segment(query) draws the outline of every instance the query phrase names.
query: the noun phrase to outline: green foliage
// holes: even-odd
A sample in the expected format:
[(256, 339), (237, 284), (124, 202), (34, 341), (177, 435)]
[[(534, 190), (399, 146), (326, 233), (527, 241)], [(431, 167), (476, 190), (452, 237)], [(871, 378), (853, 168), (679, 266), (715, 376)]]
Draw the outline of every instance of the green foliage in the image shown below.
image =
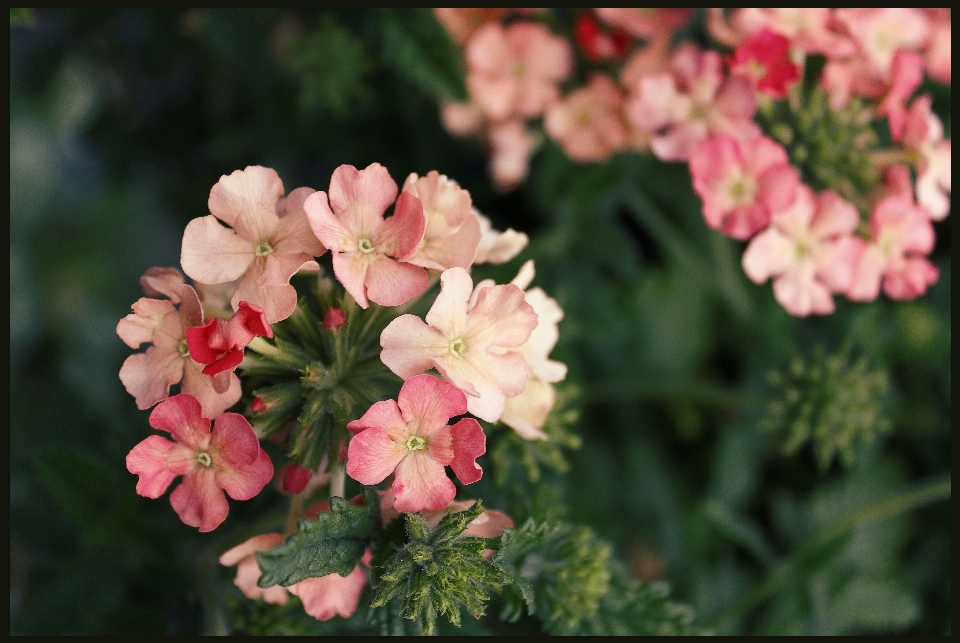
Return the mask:
[(600, 636), (646, 636), (693, 635), (703, 633), (693, 626), (694, 612), (689, 606), (670, 600), (670, 588), (665, 582), (642, 583), (630, 578), (622, 566), (614, 565), (608, 590), (599, 603), (599, 608), (591, 617), (583, 619), (573, 628), (558, 628), (557, 633), (567, 635)]
[(564, 523), (538, 523), (531, 519), (516, 529), (505, 529), (501, 537), (501, 546), (494, 558), (494, 562), (520, 597), (508, 595), (502, 617), (511, 620), (519, 619), (524, 603), (529, 614), (537, 614), (543, 621), (548, 630), (555, 633), (575, 630), (583, 619), (592, 617), (598, 610), (601, 599), (609, 589), (611, 575), (609, 569), (611, 550), (608, 544), (600, 540), (587, 527), (577, 527)]
[(298, 521), (298, 532), (286, 538), (285, 542), (269, 551), (257, 552), (256, 557), (262, 572), (258, 585), (265, 588), (275, 585), (289, 586), (307, 578), (320, 577), (335, 573), (345, 576), (349, 575), (356, 567), (379, 525), (379, 497), (375, 490), (364, 488), (364, 506), (355, 506), (340, 497), (330, 497), (330, 512), (322, 512), (314, 519), (302, 519)]
[(892, 428), (885, 409), (891, 385), (884, 369), (872, 369), (864, 356), (853, 362), (848, 348), (828, 357), (820, 346), (810, 360), (794, 357), (787, 370), (769, 373), (768, 382), (777, 390), (760, 427), (766, 430), (788, 433), (783, 449), (786, 454), (794, 454), (809, 440), (814, 441), (814, 450), (820, 470), (826, 470), (836, 454), (847, 467), (854, 463), (858, 451)]
[(460, 53), (443, 28), (432, 16), (429, 9), (417, 8), (402, 9), (381, 9), (377, 10), (381, 59), (382, 63), (404, 77), (407, 81), (435, 99), (465, 101), (467, 97), (463, 71), (459, 63)]
[[(395, 313), (386, 308), (374, 305), (362, 312), (349, 296), (336, 297), (329, 281), (322, 279), (309, 297), (302, 298), (294, 312), (284, 323), (275, 325), (273, 341), (260, 338), (252, 342), (240, 370), (267, 408), (253, 415), (250, 421), (260, 437), (266, 437), (291, 426), (290, 433), (286, 440), (287, 454), (294, 461), (316, 470), (322, 462), (335, 463), (350, 437), (345, 424), (359, 417), (375, 402), (391, 394), (396, 388), (396, 379), (380, 361), (379, 335)], [(330, 306), (342, 307), (346, 315), (347, 322), (337, 330), (325, 331), (322, 326), (322, 318)]]
[[(483, 512), (482, 503), (478, 500), (469, 510), (446, 515), (432, 532), (424, 518), (418, 514), (403, 514), (406, 530), (406, 541), (401, 545), (392, 540), (379, 540), (372, 562), (375, 571), (375, 596), (371, 606), (377, 608), (392, 604), (390, 608), (406, 619), (417, 622), (426, 634), (434, 634), (438, 615), (446, 615), (451, 624), (460, 627), (460, 607), (465, 607), (475, 619), (483, 616), (491, 590), (499, 589), (502, 582), (497, 570), (484, 556), (487, 539), (461, 535), (467, 526)], [(400, 521), (398, 517), (387, 533), (398, 534)]]
[(10, 8), (10, 22), (11, 28), (19, 26), (31, 26), (34, 21), (34, 15), (31, 9), (27, 8)]
[(301, 84), (300, 101), (301, 108), (308, 111), (318, 108), (328, 111), (335, 117), (342, 118), (357, 104), (371, 97), (371, 91), (367, 84), (375, 64), (362, 39), (345, 27), (331, 14), (322, 15), (318, 26), (304, 35), (290, 34), (282, 45), (285, 51), (289, 52), (285, 60), (287, 67), (298, 76)]

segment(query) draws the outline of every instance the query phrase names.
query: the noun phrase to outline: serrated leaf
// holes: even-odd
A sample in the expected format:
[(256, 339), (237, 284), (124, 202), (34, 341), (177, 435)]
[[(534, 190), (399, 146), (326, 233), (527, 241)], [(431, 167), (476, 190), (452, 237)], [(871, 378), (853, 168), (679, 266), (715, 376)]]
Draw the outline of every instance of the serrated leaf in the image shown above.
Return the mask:
[(266, 588), (274, 585), (289, 586), (307, 578), (315, 578), (337, 573), (343, 576), (349, 575), (359, 562), (379, 523), (379, 497), (375, 490), (364, 489), (365, 506), (355, 506), (338, 497), (330, 498), (330, 512), (320, 513), (315, 520), (301, 519), (298, 524), (298, 532), (288, 537), (285, 542), (274, 549), (256, 554), (262, 573), (257, 585)]

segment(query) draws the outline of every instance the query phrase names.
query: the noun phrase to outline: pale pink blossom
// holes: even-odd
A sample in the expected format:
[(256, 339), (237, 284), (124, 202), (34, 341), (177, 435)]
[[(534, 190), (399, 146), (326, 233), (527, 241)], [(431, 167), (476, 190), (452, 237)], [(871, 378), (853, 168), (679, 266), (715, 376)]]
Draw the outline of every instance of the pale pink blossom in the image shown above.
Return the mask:
[(923, 80), (923, 61), (920, 55), (914, 52), (900, 50), (896, 53), (892, 66), (890, 85), (877, 110), (878, 115), (887, 116), (891, 135), (894, 141), (901, 141), (907, 115), (906, 103)]
[(248, 598), (254, 600), (261, 598), (268, 603), (285, 605), (289, 597), (288, 588), (278, 585), (274, 585), (267, 588), (261, 588), (256, 584), (262, 574), (255, 556), (256, 552), (270, 550), (284, 542), (284, 538), (280, 533), (272, 532), (253, 537), (224, 553), (219, 559), (220, 564), (227, 567), (237, 565), (237, 573), (234, 579), (234, 583), (243, 593)]
[(289, 317), (296, 305), (298, 293), (288, 280), (300, 270), (320, 268), (313, 259), (326, 251), (311, 231), (303, 211), (303, 202), (313, 190), (309, 188), (297, 188), (285, 199), (282, 181), (274, 170), (259, 166), (251, 166), (221, 178), (211, 191), (208, 204), (211, 215), (191, 220), (185, 229), (181, 254), (181, 264), (185, 273), (196, 281), (208, 284), (217, 284), (241, 280), (231, 302), (235, 312), (242, 300), (263, 308), (270, 324)]
[(494, 229), (489, 218), (474, 209), (473, 211), (480, 224), (481, 230), (481, 238), (473, 264), (487, 263), (502, 264), (516, 257), (527, 245), (529, 240), (526, 234), (509, 228), (505, 231), (501, 232)]
[(495, 189), (500, 192), (506, 192), (515, 188), (525, 180), (528, 172), (530, 158), (539, 141), (520, 120), (512, 120), (501, 123), (491, 123), (488, 133), (490, 148), (489, 170), (493, 180)]
[(531, 376), (523, 392), (517, 396), (506, 398), (505, 407), (499, 421), (510, 427), (522, 438), (526, 440), (546, 440), (550, 437), (542, 430), (556, 402), (556, 392), (553, 385), (534, 376)]
[(414, 253), (407, 259), (410, 263), (432, 269), (443, 270), (457, 266), (467, 268), (473, 263), (481, 237), (480, 222), (474, 214), (470, 194), (451, 179), (435, 171), (430, 171), (426, 176), (420, 177), (416, 174), (409, 174), (402, 190), (420, 198), (426, 222), (423, 239)]
[(822, 53), (830, 57), (852, 54), (854, 45), (846, 38), (834, 30), (833, 10), (826, 8), (741, 8), (733, 11), (728, 24), (718, 23), (718, 12), (723, 11), (711, 9), (708, 24), (712, 35), (725, 44), (736, 47), (756, 32), (765, 27), (788, 38), (792, 46), (804, 53)]
[(561, 145), (568, 156), (578, 162), (602, 161), (627, 144), (627, 131), (621, 116), (622, 95), (614, 83), (606, 75), (594, 74), (586, 87), (580, 89), (552, 104), (547, 110), (544, 121), (544, 126), (548, 134)]
[(257, 495), (273, 476), (273, 466), (269, 457), (263, 450), (249, 422), (241, 414), (224, 413), (217, 417), (212, 433), (209, 418), (203, 417), (199, 402), (191, 395), (181, 394), (165, 399), (150, 413), (149, 422), (154, 429), (170, 432), (175, 442), (153, 434), (132, 449), (126, 459), (128, 471), (138, 475), (137, 493), (148, 498), (159, 498), (177, 477), (182, 476), (183, 480), (170, 496), (171, 505), (184, 523), (205, 532), (215, 529), (227, 516), (229, 507), (224, 492), (235, 500), (248, 500)]
[(703, 215), (708, 225), (738, 240), (747, 239), (768, 225), (772, 214), (789, 206), (793, 201), (799, 181), (798, 173), (790, 163), (785, 149), (770, 138), (763, 136), (743, 141), (721, 134), (699, 144), (691, 156), (689, 165), (694, 189), (703, 201)]
[(835, 13), (837, 22), (845, 27), (860, 49), (870, 67), (878, 73), (883, 80), (888, 82), (895, 54), (902, 49), (916, 51), (920, 49), (927, 39), (929, 30), (927, 20), (920, 10), (913, 8), (838, 8)]
[(927, 72), (929, 76), (940, 83), (951, 84), (952, 58), (952, 29), (950, 17), (948, 14), (945, 20), (931, 21), (931, 29), (929, 38), (924, 52)]
[(621, 69), (619, 75), (619, 81), (622, 86), (631, 92), (637, 88), (641, 79), (647, 76), (668, 71), (670, 66), (669, 38), (658, 37), (637, 50), (629, 57)]
[(862, 251), (856, 266), (855, 275), (847, 296), (854, 301), (871, 301), (879, 295), (881, 284), (885, 293), (892, 299), (912, 299), (924, 293), (939, 278), (939, 270), (925, 257), (932, 251), (935, 241), (935, 235), (928, 211), (913, 202), (912, 195), (901, 193), (886, 197), (875, 206), (870, 216), (871, 242), (862, 244)]
[(184, 332), (191, 358), (198, 363), (208, 365), (202, 370), (205, 375), (214, 376), (227, 371), (233, 371), (243, 359), (244, 349), (254, 337), (261, 336), (272, 338), (273, 332), (262, 308), (241, 300), (237, 312), (228, 320), (213, 318), (202, 325), (186, 328)]
[(692, 9), (684, 8), (598, 8), (594, 11), (604, 22), (613, 27), (618, 27), (637, 37), (645, 39), (652, 39), (661, 34), (672, 32), (689, 21), (692, 15)]
[(483, 472), (474, 460), (485, 452), (485, 437), (479, 424), (474, 418), (464, 418), (452, 426), (446, 425), (450, 418), (467, 413), (467, 402), (464, 393), (451, 384), (437, 379), (430, 375), (417, 375), (407, 380), (401, 388), (397, 401), (388, 400), (375, 403), (360, 419), (349, 423), (346, 428), (355, 433), (349, 444), (346, 469), (348, 475), (365, 485), (376, 485), (395, 472), (392, 490), (395, 495), (394, 509), (403, 512), (413, 512), (425, 509), (435, 510), (445, 508), (456, 496), (456, 487), (444, 471), (448, 464), (463, 484), (470, 484), (480, 479)]
[(495, 121), (503, 121), (514, 117), (531, 118), (538, 116), (559, 96), (559, 83), (571, 73), (573, 61), (572, 53), (568, 41), (553, 34), (543, 24), (524, 21), (505, 27), (497, 23), (487, 23), (472, 36), (466, 46), (465, 53), (468, 70), (467, 83), (472, 102), (479, 106), (489, 118)]
[(943, 220), (949, 212), (952, 177), (952, 147), (950, 139), (944, 139), (943, 126), (938, 116), (931, 111), (932, 100), (929, 95), (923, 95), (916, 99), (911, 105), (905, 119), (903, 138), (904, 147), (917, 153), (919, 157), (917, 170), (916, 193), (917, 202), (928, 210), (934, 220)]
[(836, 308), (831, 294), (846, 291), (850, 286), (860, 247), (853, 234), (861, 220), (856, 208), (831, 191), (824, 191), (818, 196), (806, 185), (800, 184), (793, 205), (773, 215), (770, 227), (756, 235), (751, 241), (743, 256), (743, 267), (749, 278), (759, 284), (774, 276), (774, 295), (778, 302), (792, 315), (831, 314)]
[(485, 120), (482, 110), (473, 103), (461, 103), (444, 100), (441, 104), (441, 120), (447, 131), (456, 136), (466, 136), (480, 132)]
[(669, 161), (685, 161), (699, 143), (713, 135), (724, 134), (743, 139), (752, 138), (760, 134), (760, 128), (751, 120), (757, 108), (756, 94), (747, 80), (736, 75), (725, 79), (720, 55), (713, 51), (704, 51), (691, 44), (679, 47), (671, 62), (671, 72), (656, 74), (642, 78), (636, 91), (626, 105), (626, 114), (631, 126), (651, 132), (651, 149), (658, 158)]
[(381, 360), (393, 372), (406, 380), (433, 367), (468, 396), (467, 403), (469, 412), (489, 422), (495, 422), (502, 413), (506, 397), (520, 394), (527, 384), (528, 368), (522, 356), (512, 350), (524, 344), (537, 324), (537, 314), (525, 300), (523, 290), (512, 284), (490, 286), (480, 289), (470, 307), (473, 283), (467, 271), (461, 268), (452, 268), (441, 274), (441, 290), (426, 317), (426, 322), (413, 315), (403, 315), (390, 322), (381, 335)]
[[(362, 308), (367, 308), (370, 301), (386, 306), (398, 306), (423, 293), (428, 283), (426, 269), (408, 262), (423, 240), (425, 220), (421, 201), (409, 193), (398, 194), (397, 186), (383, 165), (373, 163), (362, 171), (348, 165), (339, 166), (331, 177), (329, 194), (321, 191), (310, 195), (304, 204), (309, 225), (322, 243), (332, 251), (334, 274)], [(396, 200), (394, 215), (384, 219), (384, 212)]]
[(461, 46), (465, 45), (473, 34), (484, 25), (491, 22), (497, 22), (511, 10), (504, 8), (434, 8), (433, 13), (435, 17), (445, 28), (455, 42)]
[(135, 349), (146, 343), (153, 344), (144, 352), (129, 356), (122, 365), (119, 376), (125, 388), (135, 399), (138, 409), (146, 410), (169, 396), (170, 387), (179, 383), (181, 392), (189, 394), (198, 399), (206, 416), (215, 417), (237, 402), (241, 395), (240, 381), (233, 372), (225, 372), (213, 377), (203, 374), (204, 365), (191, 358), (185, 337), (185, 329), (203, 324), (203, 311), (195, 290), (170, 274), (160, 279), (155, 268), (146, 274), (145, 287), (154, 288), (150, 292), (160, 292), (154, 287), (160, 287), (179, 304), (179, 309), (174, 307), (174, 301), (142, 298), (132, 306), (133, 312), (117, 324), (117, 335), (129, 346)]
[(367, 574), (363, 571), (363, 566), (369, 566), (372, 555), (368, 550), (361, 559), (362, 565), (358, 565), (345, 577), (337, 573), (315, 578), (308, 578), (287, 588), (291, 593), (299, 597), (307, 614), (321, 621), (329, 620), (338, 615), (344, 618), (352, 616), (359, 604), (360, 597), (367, 582)]

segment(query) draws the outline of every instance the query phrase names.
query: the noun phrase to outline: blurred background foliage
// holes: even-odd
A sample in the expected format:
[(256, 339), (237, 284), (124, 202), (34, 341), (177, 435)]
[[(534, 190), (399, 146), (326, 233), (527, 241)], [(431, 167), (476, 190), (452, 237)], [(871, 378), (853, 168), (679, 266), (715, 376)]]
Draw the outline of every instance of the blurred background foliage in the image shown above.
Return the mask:
[[(243, 599), (215, 559), (279, 499), (272, 487), (249, 503), (233, 503), (229, 520), (217, 532), (202, 536), (179, 521), (167, 502), (140, 498), (123, 464), (126, 453), (148, 432), (147, 420), (116, 377), (128, 351), (114, 329), (140, 294), (138, 278), (148, 267), (178, 265), (181, 234), (188, 220), (205, 214), (209, 189), (222, 175), (255, 163), (276, 168), (289, 190), (302, 185), (324, 190), (335, 167), (382, 162), (397, 181), (435, 169), (457, 180), (500, 230), (511, 226), (532, 236), (529, 250), (492, 274), (507, 282), (526, 258), (536, 259), (537, 281), (566, 311), (555, 356), (571, 367), (560, 416), (551, 430), (559, 445), (536, 453), (506, 440), (481, 461), (491, 472), (470, 493), (518, 517), (557, 518), (588, 527), (611, 545), (618, 565), (599, 613), (627, 613), (639, 632), (656, 617), (639, 593), (670, 591), (693, 609), (699, 626), (721, 634), (949, 633), (951, 625), (950, 430), (951, 392), (950, 221), (937, 224), (939, 281), (924, 298), (910, 302), (838, 303), (838, 313), (825, 318), (793, 319), (774, 301), (770, 287), (750, 284), (738, 263), (743, 246), (706, 228), (685, 167), (625, 153), (601, 165), (576, 165), (548, 140), (534, 159), (528, 183), (509, 195), (492, 191), (479, 145), (447, 136), (439, 122), (437, 101), (465, 96), (456, 50), (427, 10), (11, 10), (10, 442), (11, 634), (151, 634), (361, 631), (361, 621), (305, 622), (298, 609), (260, 607)], [(503, 624), (492, 617), (463, 623), (463, 633), (537, 632), (534, 620)], [(950, 94), (940, 92), (937, 106), (950, 114)], [(628, 577), (657, 584), (630, 587)]]

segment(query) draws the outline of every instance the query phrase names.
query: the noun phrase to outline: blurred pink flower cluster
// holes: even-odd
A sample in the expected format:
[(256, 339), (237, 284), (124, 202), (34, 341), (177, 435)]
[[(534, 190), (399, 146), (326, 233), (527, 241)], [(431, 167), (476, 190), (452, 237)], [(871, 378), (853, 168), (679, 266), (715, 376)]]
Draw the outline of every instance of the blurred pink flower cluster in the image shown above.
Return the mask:
[[(511, 190), (524, 180), (532, 152), (545, 135), (553, 140), (577, 163), (601, 162), (621, 151), (649, 152), (662, 161), (688, 163), (707, 225), (737, 240), (750, 241), (742, 262), (747, 275), (759, 284), (773, 277), (775, 298), (791, 315), (831, 314), (836, 293), (860, 302), (875, 299), (881, 290), (895, 300), (920, 296), (939, 276), (927, 257), (934, 245), (933, 222), (948, 216), (951, 179), (951, 144), (927, 94), (915, 96), (924, 78), (951, 83), (950, 12), (945, 9), (705, 9), (707, 30), (718, 49), (704, 49), (691, 41), (677, 41), (676, 32), (692, 19), (692, 9), (615, 9), (573, 10), (575, 20), (568, 30), (536, 11), (437, 9), (434, 13), (463, 48), (469, 102), (441, 105), (442, 122), (453, 135), (477, 135), (489, 146), (491, 178), (500, 190)], [(812, 55), (824, 60), (818, 83), (833, 110), (841, 110), (855, 98), (865, 104), (877, 129), (888, 134), (892, 148), (871, 155), (871, 163), (883, 181), (872, 193), (859, 195), (858, 209), (834, 191), (809, 188), (788, 149), (761, 128), (757, 111), (786, 100), (793, 108), (800, 104), (801, 81)]]

